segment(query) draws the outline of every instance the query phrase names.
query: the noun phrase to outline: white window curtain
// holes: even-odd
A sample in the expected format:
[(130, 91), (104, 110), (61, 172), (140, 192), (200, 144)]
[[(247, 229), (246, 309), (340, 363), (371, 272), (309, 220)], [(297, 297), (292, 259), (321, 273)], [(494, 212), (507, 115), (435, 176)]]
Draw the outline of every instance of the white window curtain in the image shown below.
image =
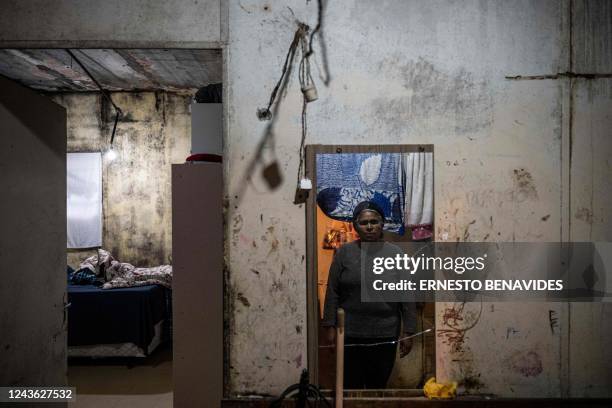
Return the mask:
[(67, 153), (67, 248), (81, 248), (100, 247), (102, 243), (102, 186), (101, 153)]

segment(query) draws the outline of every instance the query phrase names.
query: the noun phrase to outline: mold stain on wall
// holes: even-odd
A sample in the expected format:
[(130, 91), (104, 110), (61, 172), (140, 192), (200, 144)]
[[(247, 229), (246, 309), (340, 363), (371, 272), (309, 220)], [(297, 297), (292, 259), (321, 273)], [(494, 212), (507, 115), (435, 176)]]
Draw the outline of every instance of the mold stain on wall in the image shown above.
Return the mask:
[(429, 61), (423, 58), (415, 60), (406, 60), (405, 56), (396, 55), (379, 62), (379, 68), (390, 74), (385, 77), (393, 77), (393, 73), (400, 74), (397, 80), (403, 88), (403, 96), (376, 99), (372, 102), (375, 115), (387, 124), (397, 124), (397, 133), (406, 132), (405, 127), (410, 125), (415, 118), (424, 117), (452, 117), (455, 121), (454, 131), (456, 137), (469, 135), (472, 141), (476, 133), (490, 128), (493, 118), (493, 100), (489, 85), (486, 80), (476, 78), (464, 69), (454, 73), (444, 72), (437, 68)]
[[(113, 146), (118, 155), (114, 161), (103, 158), (103, 247), (111, 252), (116, 259), (139, 266), (150, 266), (172, 263), (171, 242), (171, 164), (183, 162), (190, 152), (191, 125), (189, 108), (190, 96), (164, 92), (126, 93), (112, 93), (113, 100), (126, 113), (118, 125)], [(111, 106), (98, 94), (85, 94), (72, 93), (53, 95), (53, 99), (68, 110), (68, 152), (105, 152), (109, 146), (114, 114)], [(96, 250), (70, 250), (67, 258), (68, 264), (75, 268), (86, 257), (92, 255)]]

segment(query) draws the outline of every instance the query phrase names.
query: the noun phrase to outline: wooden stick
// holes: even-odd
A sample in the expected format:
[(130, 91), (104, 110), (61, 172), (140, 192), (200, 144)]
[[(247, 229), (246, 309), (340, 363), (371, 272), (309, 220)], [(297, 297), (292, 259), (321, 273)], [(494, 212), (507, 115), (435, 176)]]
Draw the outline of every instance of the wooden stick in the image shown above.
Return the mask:
[(344, 373), (344, 339), (345, 313), (343, 309), (339, 308), (337, 312), (336, 339), (336, 380), (335, 403), (335, 408), (342, 408), (343, 406)]

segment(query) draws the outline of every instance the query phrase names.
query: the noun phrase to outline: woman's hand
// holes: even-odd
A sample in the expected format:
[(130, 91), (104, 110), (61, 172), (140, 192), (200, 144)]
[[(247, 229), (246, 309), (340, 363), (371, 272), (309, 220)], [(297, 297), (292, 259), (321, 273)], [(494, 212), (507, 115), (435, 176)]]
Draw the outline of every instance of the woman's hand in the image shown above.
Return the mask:
[(336, 328), (332, 326), (328, 327), (326, 327), (326, 336), (327, 344), (332, 346), (335, 345), (336, 339)]
[[(413, 344), (412, 338), (408, 338), (408, 339), (401, 340), (399, 345), (400, 347), (400, 358), (402, 358), (409, 354), (412, 348)], [(402, 337), (406, 337), (412, 335), (412, 333), (404, 333)]]

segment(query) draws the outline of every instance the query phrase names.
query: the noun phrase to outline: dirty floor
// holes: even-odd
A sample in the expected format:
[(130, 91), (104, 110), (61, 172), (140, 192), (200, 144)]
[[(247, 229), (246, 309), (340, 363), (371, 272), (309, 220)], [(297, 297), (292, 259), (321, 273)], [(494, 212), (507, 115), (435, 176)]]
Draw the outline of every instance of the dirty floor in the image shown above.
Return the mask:
[(136, 359), (77, 359), (69, 360), (68, 371), (68, 382), (70, 386), (76, 387), (77, 397), (76, 402), (70, 405), (75, 408), (119, 408), (123, 407), (138, 408), (171, 408), (173, 400), (172, 377), (172, 347), (162, 345), (150, 356), (144, 360)]

